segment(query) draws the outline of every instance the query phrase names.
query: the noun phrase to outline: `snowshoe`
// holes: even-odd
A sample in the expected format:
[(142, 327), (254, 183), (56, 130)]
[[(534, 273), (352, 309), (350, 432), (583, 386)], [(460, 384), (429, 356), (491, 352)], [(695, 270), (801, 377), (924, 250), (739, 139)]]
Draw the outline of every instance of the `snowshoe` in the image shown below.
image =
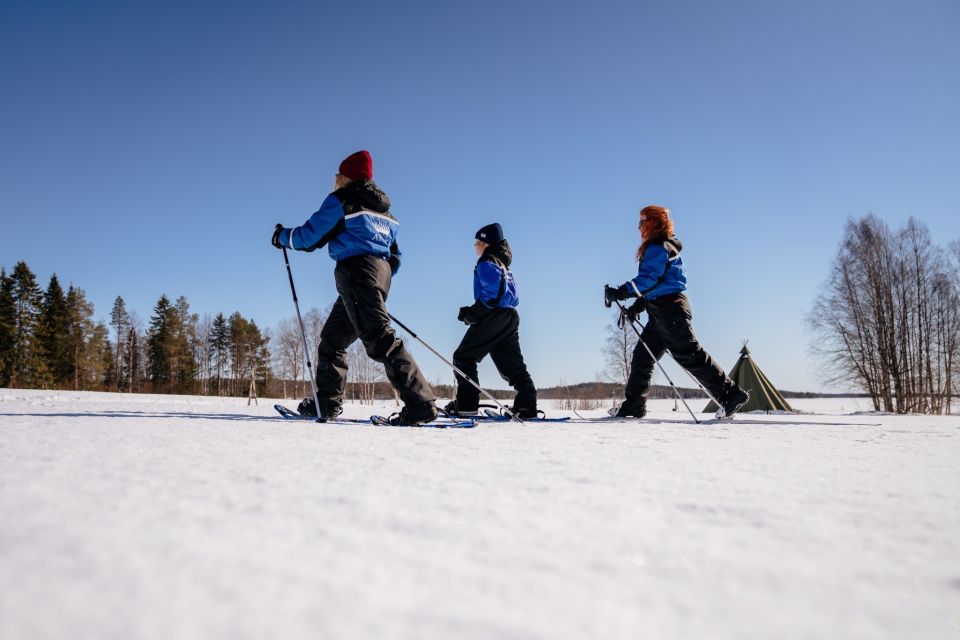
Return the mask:
[[(491, 406), (483, 409), (483, 413), (479, 417), (480, 420), (504, 422), (508, 422), (513, 420), (513, 415), (510, 410), (504, 411)], [(566, 422), (570, 420), (569, 416), (554, 418), (548, 418), (543, 410), (537, 410), (533, 415), (527, 414), (526, 416), (522, 415), (518, 416), (522, 421), (529, 422)]]

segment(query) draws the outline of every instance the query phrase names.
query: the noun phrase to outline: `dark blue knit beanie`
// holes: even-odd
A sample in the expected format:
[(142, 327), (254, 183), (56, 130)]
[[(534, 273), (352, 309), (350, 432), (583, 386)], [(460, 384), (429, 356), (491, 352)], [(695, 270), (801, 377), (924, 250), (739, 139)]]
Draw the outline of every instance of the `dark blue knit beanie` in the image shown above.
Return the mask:
[(477, 231), (475, 238), (489, 244), (502, 241), (504, 238), (502, 227), (499, 223), (493, 223), (483, 227)]

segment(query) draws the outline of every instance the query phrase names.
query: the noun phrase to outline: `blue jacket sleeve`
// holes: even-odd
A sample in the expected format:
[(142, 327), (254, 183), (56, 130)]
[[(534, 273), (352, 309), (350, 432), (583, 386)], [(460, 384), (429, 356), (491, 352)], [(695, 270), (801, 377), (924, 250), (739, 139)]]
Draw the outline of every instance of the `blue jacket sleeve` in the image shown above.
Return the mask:
[(486, 301), (492, 301), (496, 299), (499, 293), (502, 274), (500, 268), (496, 265), (488, 261), (480, 261), (476, 268), (477, 279), (475, 285), (475, 299), (486, 306), (490, 306)]
[(342, 204), (336, 197), (331, 194), (324, 201), (321, 206), (303, 225), (290, 229), (282, 229), (279, 236), (279, 242), (292, 249), (310, 251), (322, 247), (330, 239), (328, 236), (342, 220), (344, 215)]
[(623, 284), (633, 295), (639, 297), (654, 287), (663, 276), (667, 266), (668, 254), (662, 245), (652, 244), (647, 247), (638, 269), (638, 275), (633, 279)]

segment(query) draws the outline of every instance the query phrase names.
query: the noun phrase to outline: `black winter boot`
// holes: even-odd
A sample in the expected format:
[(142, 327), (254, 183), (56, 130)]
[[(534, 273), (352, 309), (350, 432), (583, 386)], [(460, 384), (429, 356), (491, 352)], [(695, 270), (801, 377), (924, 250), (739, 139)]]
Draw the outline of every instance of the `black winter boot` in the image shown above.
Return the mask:
[(634, 418), (642, 418), (647, 414), (645, 403), (645, 398), (640, 400), (624, 401), (619, 407), (613, 408), (609, 411), (610, 416), (625, 418), (629, 417)]
[(523, 391), (519, 391), (515, 397), (511, 412), (516, 415), (521, 419), (530, 419), (537, 418), (540, 413), (537, 408), (537, 400), (535, 392)]
[(724, 418), (732, 416), (750, 400), (750, 393), (742, 388), (737, 387), (725, 396), (721, 401), (721, 405), (724, 415), (719, 417)]
[(334, 419), (342, 413), (342, 405), (330, 403), (322, 405), (318, 416), (317, 408), (314, 402), (313, 398), (305, 398), (298, 406), (298, 412), (301, 416), (314, 418), (318, 417), (325, 421)]
[(317, 417), (317, 411), (315, 403), (312, 398), (307, 398), (299, 403), (297, 410), (300, 415), (306, 417)]
[(535, 405), (532, 407), (519, 407), (515, 405), (509, 411), (521, 419), (534, 419), (538, 418), (540, 413), (537, 409)]
[(455, 399), (445, 405), (444, 410), (447, 415), (453, 417), (463, 416), (464, 417), (470, 417), (477, 416), (479, 412), (479, 408), (476, 404), (472, 408), (468, 406), (461, 404), (459, 400)]
[(429, 401), (413, 405), (405, 405), (398, 414), (391, 415), (388, 422), (392, 425), (405, 426), (410, 426), (430, 422), (436, 419), (439, 413), (437, 408), (433, 401)]

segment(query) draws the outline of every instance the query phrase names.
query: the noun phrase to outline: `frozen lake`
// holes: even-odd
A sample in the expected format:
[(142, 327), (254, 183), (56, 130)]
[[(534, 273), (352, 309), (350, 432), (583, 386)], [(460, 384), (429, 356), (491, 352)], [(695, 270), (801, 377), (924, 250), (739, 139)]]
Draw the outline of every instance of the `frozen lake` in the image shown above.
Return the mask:
[[(635, 423), (482, 424), (472, 431), (324, 425), (275, 419), (269, 400), (251, 408), (241, 399), (0, 390), (0, 638), (627, 638), (960, 638), (960, 417), (871, 415), (866, 399), (792, 401), (797, 408), (817, 415), (739, 416), (731, 423), (695, 426), (668, 401), (657, 401), (649, 419)], [(371, 407), (349, 406), (348, 416), (369, 415)]]

